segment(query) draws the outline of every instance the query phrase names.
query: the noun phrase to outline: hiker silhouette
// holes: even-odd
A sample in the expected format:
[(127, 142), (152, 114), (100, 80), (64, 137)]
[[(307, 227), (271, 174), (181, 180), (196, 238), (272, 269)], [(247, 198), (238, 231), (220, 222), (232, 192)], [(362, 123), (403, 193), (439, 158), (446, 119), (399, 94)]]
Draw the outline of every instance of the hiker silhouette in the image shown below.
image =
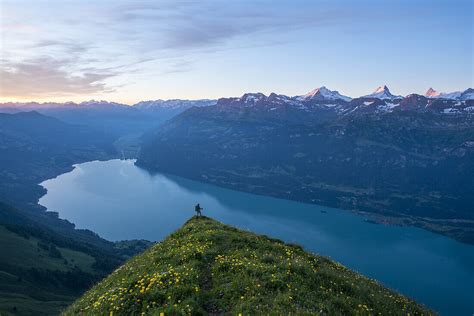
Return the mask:
[(202, 210), (204, 209), (202, 207), (201, 209), (199, 202), (195, 207), (195, 211), (198, 217), (201, 216), (202, 216), (201, 211)]

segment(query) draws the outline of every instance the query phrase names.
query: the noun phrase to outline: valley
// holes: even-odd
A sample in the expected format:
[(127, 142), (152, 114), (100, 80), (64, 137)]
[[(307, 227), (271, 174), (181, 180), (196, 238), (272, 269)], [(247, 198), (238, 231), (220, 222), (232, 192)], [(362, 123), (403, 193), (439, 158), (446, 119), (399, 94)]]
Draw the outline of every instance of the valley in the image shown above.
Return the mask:
[(442, 1), (261, 0), (257, 1), (171, 0), (69, 1), (53, 0), (0, 0), (0, 316), (106, 315), (110, 316), (231, 315), (335, 315), (474, 316), (474, 117), (472, 0)]
[[(419, 227), (472, 244), (473, 233), (472, 204), (472, 180), (465, 173), (473, 168), (471, 99), (460, 99), (469, 94), (469, 89), (448, 99), (412, 95), (399, 98), (383, 86), (376, 94), (353, 100), (323, 86), (303, 96), (291, 97), (280, 95), (247, 94), (239, 98), (193, 101), (179, 100), (142, 102), (133, 107), (102, 101), (92, 101), (79, 104), (1, 104), (0, 113), (0, 158), (2, 165), (0, 187), (0, 222), (3, 239), (13, 246), (2, 266), (3, 277), (0, 289), (6, 299), (0, 302), (0, 310), (25, 314), (55, 313), (66, 306), (83, 291), (131, 256), (149, 247), (149, 240), (159, 240), (187, 216), (168, 215), (169, 226), (156, 235), (152, 226), (149, 234), (124, 234), (110, 235), (100, 227), (84, 223), (79, 218), (86, 208), (100, 212), (120, 209), (120, 200), (114, 207), (105, 203), (102, 209), (93, 204), (84, 203), (88, 198), (80, 197), (76, 204), (83, 206), (66, 216), (71, 204), (43, 207), (36, 202), (50, 196), (39, 183), (63, 174), (73, 174), (78, 165), (87, 161), (108, 162), (118, 158), (137, 158), (136, 165), (149, 171), (152, 178), (156, 172), (177, 175), (226, 188), (267, 196), (303, 202), (318, 208), (322, 205), (344, 209), (364, 216), (366, 229), (376, 223)], [(346, 250), (347, 256), (338, 257), (350, 266), (381, 279), (393, 287), (409, 291), (404, 282), (398, 283), (376, 271), (379, 264), (364, 266)], [(9, 264), (26, 256), (37, 258), (13, 269)], [(309, 249), (330, 254), (334, 245), (330, 243)], [(305, 244), (303, 236), (297, 238), (281, 235), (285, 239)], [(160, 210), (164, 207), (141, 202), (136, 204)], [(235, 212), (235, 201), (228, 202), (229, 212)], [(413, 294), (425, 301), (423, 292), (416, 290)], [(197, 190), (206, 196), (212, 186)], [(125, 197), (127, 193), (118, 193), (109, 188), (114, 196)], [(54, 284), (45, 283), (45, 276), (55, 279)], [(64, 190), (63, 195), (69, 199), (75, 197)], [(102, 176), (112, 182), (113, 173)], [(279, 229), (267, 232), (279, 236)], [(127, 230), (116, 223), (117, 230)], [(143, 229), (138, 226), (132, 231), (139, 232)], [(260, 231), (258, 221), (253, 229)], [(257, 205), (245, 212), (256, 211)], [(215, 211), (224, 207), (215, 204)], [(81, 192), (77, 187), (69, 192)], [(75, 283), (75, 278), (80, 278), (82, 283)], [(264, 206), (269, 210), (275, 206)]]
[(105, 240), (92, 231), (75, 229), (75, 224), (63, 219), (58, 218), (57, 213), (49, 212), (38, 204), (38, 199), (46, 192), (38, 183), (73, 169), (73, 164), (96, 159), (104, 160), (119, 156), (119, 152), (113, 142), (120, 134), (107, 133), (97, 127), (70, 123), (32, 111), (17, 111), (13, 113), (0, 113), (0, 219), (2, 254), (0, 261), (0, 270), (2, 277), (0, 284), (0, 313), (11, 313), (25, 315), (46, 315), (57, 314), (83, 291), (106, 275), (119, 264), (131, 256), (149, 246), (149, 241), (131, 241), (127, 244), (115, 243)]
[(340, 209), (247, 193), (162, 173), (151, 173), (136, 166), (133, 160), (115, 160), (96, 161), (76, 165), (75, 170), (41, 183), (49, 192), (38, 201), (49, 210), (58, 210), (60, 218), (66, 218), (75, 223), (78, 228), (91, 230), (111, 241), (126, 239), (161, 241), (176, 230), (194, 214), (194, 205), (199, 202), (203, 209), (204, 215), (240, 229), (277, 238), (289, 243), (297, 244), (307, 251), (329, 257), (349, 268), (378, 281), (385, 286), (404, 294), (443, 314), (456, 310), (458, 314), (464, 314), (474, 307), (470, 298), (470, 287), (474, 279), (474, 246), (458, 242), (450, 238), (415, 227), (374, 224), (367, 215), (362, 216)]

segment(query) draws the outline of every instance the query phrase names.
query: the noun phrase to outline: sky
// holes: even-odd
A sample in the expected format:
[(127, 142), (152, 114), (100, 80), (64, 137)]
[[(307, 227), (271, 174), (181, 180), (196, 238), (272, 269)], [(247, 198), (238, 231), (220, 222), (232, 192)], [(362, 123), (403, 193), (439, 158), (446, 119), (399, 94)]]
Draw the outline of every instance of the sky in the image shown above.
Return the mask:
[(430, 87), (443, 92), (458, 91), (474, 86), (474, 1), (470, 0), (360, 0), (268, 1), (224, 0), (220, 1), (138, 0), (0, 0), (0, 102), (13, 101), (81, 101), (94, 99), (133, 104), (142, 100), (167, 99), (194, 99), (239, 96), (247, 92), (279, 93), (289, 95), (300, 95), (322, 85), (352, 97), (369, 94), (378, 86), (386, 84), (394, 94), (424, 93)]

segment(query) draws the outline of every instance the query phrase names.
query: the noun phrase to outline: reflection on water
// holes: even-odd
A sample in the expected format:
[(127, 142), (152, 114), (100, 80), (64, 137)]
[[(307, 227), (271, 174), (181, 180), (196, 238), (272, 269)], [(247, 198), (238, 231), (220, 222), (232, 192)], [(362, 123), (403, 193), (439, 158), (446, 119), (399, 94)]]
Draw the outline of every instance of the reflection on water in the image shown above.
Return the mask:
[(158, 174), (153, 175), (135, 166), (133, 160), (112, 160), (103, 162), (91, 162), (77, 165), (73, 171), (41, 183), (49, 191), (39, 202), (50, 210), (59, 212), (60, 216), (76, 224), (78, 228), (87, 228), (110, 240), (137, 239), (160, 240), (179, 227), (194, 214), (194, 205), (199, 202), (204, 208), (203, 213), (228, 224), (303, 245), (307, 250), (328, 256), (405, 294), (412, 297), (445, 314), (469, 315), (474, 312), (474, 293), (471, 287), (474, 283), (474, 247), (460, 243), (445, 237), (415, 228), (378, 225), (365, 221), (363, 217), (341, 210), (254, 195), (225, 189), (173, 176)]

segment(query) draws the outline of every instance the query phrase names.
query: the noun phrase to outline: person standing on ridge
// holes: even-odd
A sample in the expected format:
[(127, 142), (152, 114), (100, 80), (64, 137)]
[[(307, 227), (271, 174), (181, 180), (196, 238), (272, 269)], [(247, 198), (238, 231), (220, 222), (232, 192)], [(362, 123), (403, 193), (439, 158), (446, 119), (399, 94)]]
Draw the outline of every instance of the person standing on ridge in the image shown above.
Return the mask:
[(198, 217), (202, 216), (201, 211), (202, 210), (204, 209), (202, 207), (201, 209), (199, 202), (195, 207), (195, 211)]

